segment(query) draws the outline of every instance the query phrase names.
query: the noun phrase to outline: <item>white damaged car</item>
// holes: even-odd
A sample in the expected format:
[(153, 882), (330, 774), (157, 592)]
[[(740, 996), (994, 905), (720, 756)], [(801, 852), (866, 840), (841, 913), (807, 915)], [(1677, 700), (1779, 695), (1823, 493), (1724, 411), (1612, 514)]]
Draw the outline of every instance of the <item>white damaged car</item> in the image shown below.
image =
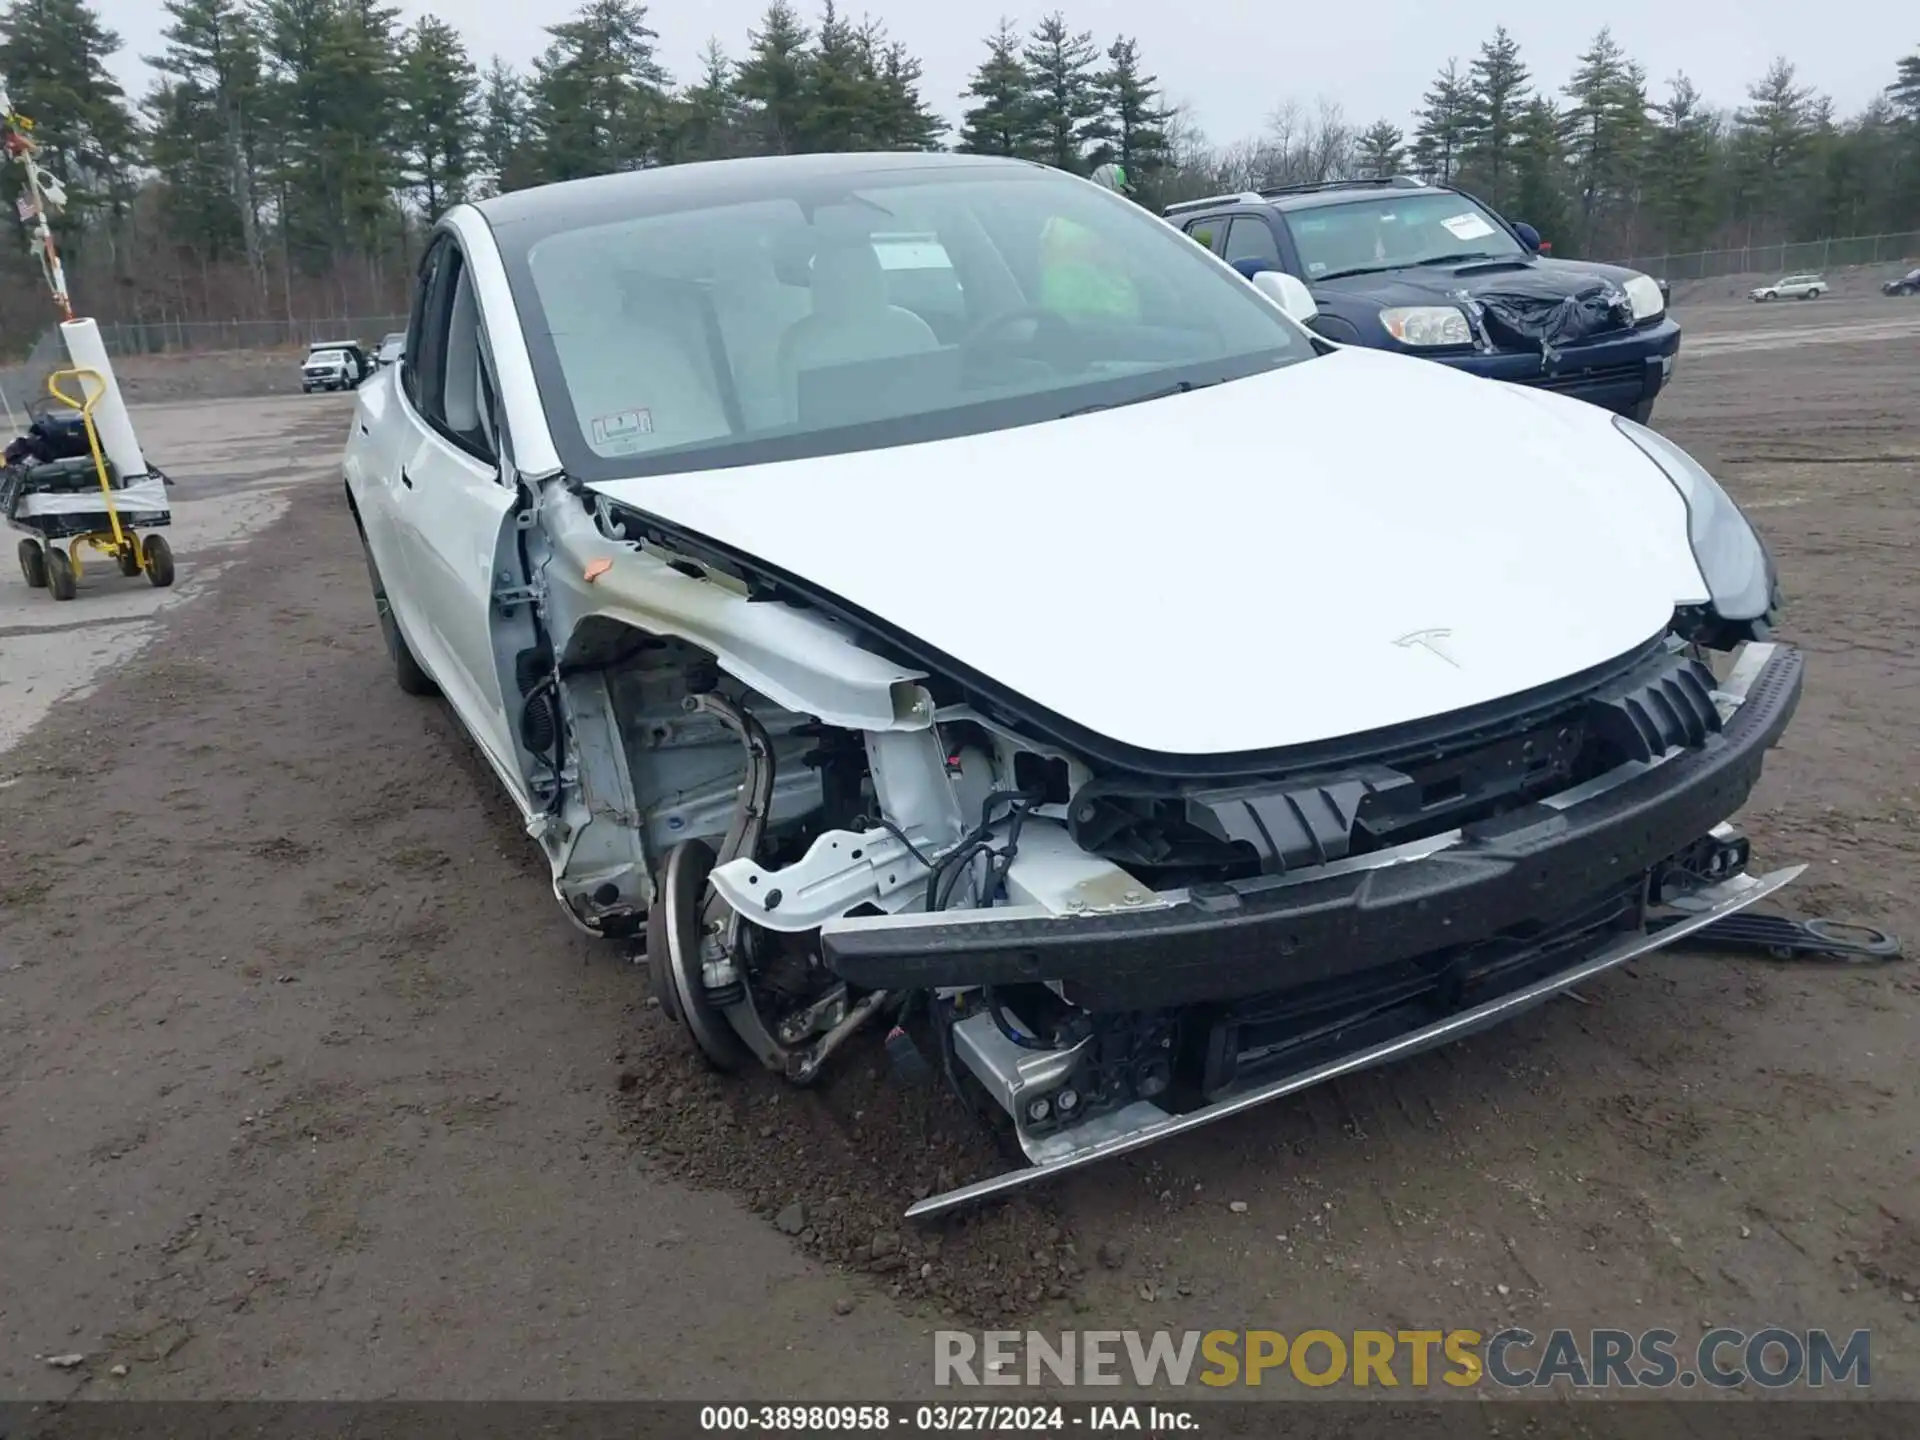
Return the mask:
[(917, 1204), (935, 1212), (1480, 1028), (1752, 903), (1799, 872), (1749, 873), (1747, 841), (1731, 825), (1801, 695), (1802, 658), (1768, 637), (1779, 596), (1771, 556), (1744, 515), (1699, 464), (1661, 435), (1578, 402), (1316, 337), (1305, 290), (1277, 273), (1250, 283), (1150, 214), (1082, 180), (1027, 163), (958, 154), (764, 158), (650, 170), (524, 191), (449, 210), (424, 256), (402, 361), (361, 386), (343, 469), (400, 686), (445, 695), (517, 804), (570, 918), (596, 935), (640, 938), (661, 1004), (716, 1066), (760, 1063), (805, 1084), (862, 1025), (901, 1030), (937, 1054), (948, 1082), (999, 1107), (1033, 1165)]

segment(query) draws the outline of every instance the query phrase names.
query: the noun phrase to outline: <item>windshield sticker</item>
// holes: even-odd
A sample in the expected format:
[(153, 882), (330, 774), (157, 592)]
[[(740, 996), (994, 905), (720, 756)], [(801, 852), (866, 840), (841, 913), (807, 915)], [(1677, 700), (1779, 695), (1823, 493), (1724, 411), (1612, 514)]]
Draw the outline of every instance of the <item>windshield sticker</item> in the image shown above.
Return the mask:
[(1470, 240), (1482, 238), (1495, 233), (1494, 227), (1478, 214), (1465, 213), (1441, 220), (1443, 227), (1460, 240)]
[(645, 447), (644, 437), (652, 433), (654, 429), (650, 409), (633, 409), (593, 418), (590, 424), (591, 443), (598, 452), (611, 455), (630, 454)]

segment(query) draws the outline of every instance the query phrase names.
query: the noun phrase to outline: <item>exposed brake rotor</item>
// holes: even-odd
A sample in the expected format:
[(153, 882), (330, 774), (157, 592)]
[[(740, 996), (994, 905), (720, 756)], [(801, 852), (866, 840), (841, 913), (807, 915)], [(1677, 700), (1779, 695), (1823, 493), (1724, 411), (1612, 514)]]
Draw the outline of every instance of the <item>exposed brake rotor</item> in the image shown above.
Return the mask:
[[(735, 816), (717, 853), (702, 840), (685, 840), (670, 852), (649, 913), (647, 952), (653, 987), (663, 1008), (687, 1030), (704, 1056), (719, 1070), (735, 1071), (749, 1055), (796, 1084), (811, 1084), (830, 1055), (889, 1002), (888, 991), (874, 991), (851, 1002), (842, 984), (770, 1027), (756, 1000), (749, 953), (741, 917), (707, 881), (716, 866), (756, 852), (769, 815), (774, 781), (773, 746), (763, 726), (738, 704), (712, 691), (686, 697), (686, 709), (715, 717), (738, 737), (747, 755)], [(715, 987), (708, 986), (707, 962), (714, 962)]]
[(708, 876), (715, 862), (714, 851), (701, 840), (689, 840), (675, 847), (670, 853), (649, 915), (648, 960), (654, 987), (664, 1010), (681, 1023), (707, 1061), (722, 1071), (735, 1071), (746, 1056), (738, 1037), (722, 1010), (709, 1000), (703, 977), (704, 904)]

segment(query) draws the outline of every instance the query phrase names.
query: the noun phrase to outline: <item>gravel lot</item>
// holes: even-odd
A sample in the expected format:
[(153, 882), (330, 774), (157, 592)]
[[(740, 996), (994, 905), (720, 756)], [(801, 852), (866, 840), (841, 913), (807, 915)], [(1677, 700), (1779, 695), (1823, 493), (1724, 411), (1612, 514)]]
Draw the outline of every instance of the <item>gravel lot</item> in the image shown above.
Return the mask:
[[(142, 409), (146, 448), (180, 480), (175, 594), (96, 572), (73, 606), (0, 580), (0, 745), (0, 873), (1, 1394), (44, 1397), (859, 1396), (925, 1393), (935, 1325), (999, 1320), (1053, 1327), (1627, 1326), (1872, 1327), (1875, 1392), (1920, 1399), (1919, 986), (1910, 963), (1873, 968), (1663, 954), (1471, 1043), (1284, 1102), (935, 1230), (903, 1230), (895, 1217), (916, 1191), (997, 1165), (959, 1118), (879, 1079), (872, 1049), (854, 1052), (825, 1091), (801, 1095), (754, 1080), (723, 1086), (695, 1068), (621, 953), (570, 930), (488, 774), (445, 711), (391, 686), (333, 459), (351, 400), (301, 397)], [(1682, 367), (1657, 421), (1715, 467), (1770, 536), (1790, 590), (1788, 637), (1811, 651), (1808, 696), (1747, 817), (1761, 864), (1810, 863), (1797, 904), (1920, 937), (1920, 664), (1914, 640), (1920, 306), (1866, 297), (1792, 306), (1686, 307)], [(164, 393), (194, 391), (184, 363)]]

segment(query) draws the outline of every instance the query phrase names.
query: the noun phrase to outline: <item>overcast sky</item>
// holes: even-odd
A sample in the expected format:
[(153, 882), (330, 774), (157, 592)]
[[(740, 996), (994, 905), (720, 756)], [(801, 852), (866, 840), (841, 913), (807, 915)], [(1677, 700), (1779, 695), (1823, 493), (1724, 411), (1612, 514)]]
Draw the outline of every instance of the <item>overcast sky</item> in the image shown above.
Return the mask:
[[(1804, 81), (1829, 94), (1846, 114), (1857, 110), (1892, 79), (1896, 57), (1920, 49), (1920, 13), (1898, 0), (1614, 0), (1595, 8), (1555, 0), (1380, 0), (1356, 9), (1333, 1), (1217, 0), (1210, 4), (1168, 4), (1161, 0), (1086, 0), (1062, 7), (1073, 25), (1094, 30), (1103, 47), (1116, 32), (1134, 35), (1169, 98), (1188, 102), (1209, 137), (1218, 143), (1255, 133), (1280, 101), (1335, 100), (1356, 125), (1384, 116), (1405, 125), (1434, 72), (1450, 54), (1467, 61), (1502, 22), (1518, 42), (1538, 84), (1557, 91), (1604, 16), (1626, 51), (1644, 64), (1658, 94), (1672, 75), (1684, 70), (1715, 104), (1732, 106), (1777, 53), (1791, 54)], [(938, 0), (890, 0), (871, 9), (924, 62), (926, 100), (951, 119), (996, 11)], [(452, 5), (400, 4), (406, 19), (437, 12), (462, 31), (478, 64), (498, 53), (524, 71), (545, 42), (544, 27), (567, 18), (576, 0), (463, 0)], [(664, 60), (678, 80), (695, 73), (697, 53), (712, 34), (736, 57), (766, 0), (705, 0), (701, 5), (655, 4), (649, 10)], [(144, 95), (151, 77), (138, 57), (158, 51), (165, 18), (158, 0), (93, 0), (125, 45), (113, 66), (132, 96)], [(1055, 5), (1007, 11), (1025, 28)], [(860, 14), (860, 0), (843, 0), (846, 13)]]

